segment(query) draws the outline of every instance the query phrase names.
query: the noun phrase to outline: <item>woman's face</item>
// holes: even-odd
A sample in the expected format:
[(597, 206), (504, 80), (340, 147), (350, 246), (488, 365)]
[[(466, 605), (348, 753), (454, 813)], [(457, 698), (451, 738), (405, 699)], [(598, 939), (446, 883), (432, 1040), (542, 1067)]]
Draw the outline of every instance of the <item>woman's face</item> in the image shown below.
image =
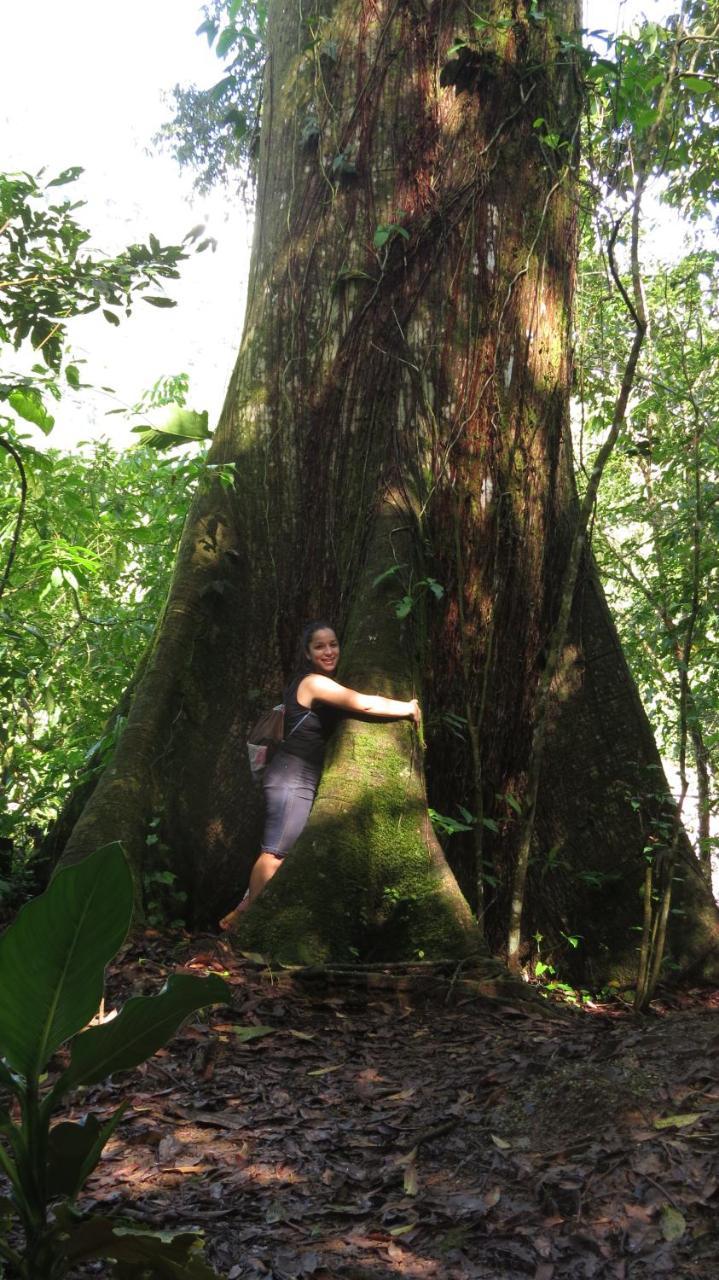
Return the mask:
[(340, 651), (338, 641), (335, 632), (329, 628), (321, 628), (314, 632), (309, 643), (307, 654), (314, 670), (319, 673), (330, 675), (334, 673), (338, 664)]

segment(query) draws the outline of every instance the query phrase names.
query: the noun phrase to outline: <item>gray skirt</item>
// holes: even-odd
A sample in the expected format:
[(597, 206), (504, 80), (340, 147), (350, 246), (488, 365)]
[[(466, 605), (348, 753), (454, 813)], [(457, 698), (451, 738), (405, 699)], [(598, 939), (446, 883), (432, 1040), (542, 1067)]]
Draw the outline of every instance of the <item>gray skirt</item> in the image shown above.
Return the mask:
[(314, 801), (322, 769), (285, 752), (280, 749), (266, 769), (263, 779), (265, 806), (265, 822), (262, 841), (262, 850), (274, 853), (277, 857), (284, 857), (294, 845), (305, 827)]

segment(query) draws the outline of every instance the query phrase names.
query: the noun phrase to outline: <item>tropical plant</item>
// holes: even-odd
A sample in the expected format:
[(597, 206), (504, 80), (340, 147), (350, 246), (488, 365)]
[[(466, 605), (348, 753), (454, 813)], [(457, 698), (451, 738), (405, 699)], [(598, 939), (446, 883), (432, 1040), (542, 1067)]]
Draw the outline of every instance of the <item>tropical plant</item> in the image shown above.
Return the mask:
[[(717, 500), (719, 465), (713, 423), (719, 398), (718, 364), (719, 328), (716, 309), (717, 253), (697, 248), (670, 265), (655, 264), (645, 275), (645, 290), (651, 323), (649, 343), (639, 369), (624, 442), (610, 463), (597, 511), (594, 545), (627, 652), (665, 756), (680, 775), (683, 753), (688, 752), (695, 785), (693, 822), (704, 872), (710, 876), (711, 849), (710, 816), (715, 809), (719, 730), (715, 628), (717, 600), (716, 566), (719, 559)], [(580, 278), (579, 370), (582, 455), (605, 415), (606, 388), (611, 367), (626, 340), (623, 319), (605, 285), (601, 264), (587, 254)]]
[(266, 38), (267, 0), (212, 0), (204, 8), (204, 20), (198, 29), (223, 64), (221, 78), (208, 89), (177, 85), (173, 92), (174, 118), (161, 129), (156, 141), (169, 147), (181, 166), (195, 169), (196, 185), (202, 193), (217, 184), (229, 183), (243, 171), (252, 172), (258, 142), (262, 76), (266, 57), (264, 42)]
[[(61, 198), (54, 204), (56, 189), (75, 182), (83, 171), (75, 165), (46, 182), (44, 174), (0, 174), (0, 264), (3, 278), (0, 311), (0, 447), (16, 468), (18, 487), (16, 514), (8, 533), (8, 548), (0, 579), (0, 598), (7, 587), (22, 531), (27, 493), (23, 442), (17, 438), (17, 419), (29, 422), (48, 435), (55, 422), (47, 402), (59, 399), (66, 384), (76, 391), (82, 386), (79, 365), (71, 360), (67, 344), (67, 326), (72, 319), (99, 310), (110, 324), (118, 326), (122, 315), (129, 316), (137, 297), (159, 308), (173, 308), (177, 303), (164, 292), (164, 282), (179, 277), (178, 264), (188, 256), (187, 245), (199, 238), (202, 228), (193, 228), (181, 246), (163, 246), (152, 233), (147, 244), (132, 244), (114, 258), (89, 249), (90, 233), (74, 216), (83, 202)], [(36, 362), (28, 369), (12, 367), (13, 351), (24, 357), (37, 353)]]
[[(184, 520), (188, 491), (208, 473), (196, 447), (169, 454), (147, 445), (119, 452), (103, 439), (72, 453), (37, 448), (8, 429), (21, 452), (26, 488), (24, 529), (8, 586), (0, 604), (0, 836), (12, 841), (20, 861), (56, 816), (65, 794), (80, 772), (101, 767), (122, 722), (121, 694), (151, 637), (167, 591), (167, 581)], [(12, 470), (0, 464), (0, 530), (10, 535), (16, 512), (17, 492)], [(133, 417), (164, 441), (167, 429), (143, 412)]]
[[(200, 1236), (197, 1231), (157, 1235), (109, 1217), (83, 1215), (75, 1203), (127, 1109), (124, 1101), (109, 1118), (88, 1114), (81, 1120), (53, 1122), (59, 1105), (69, 1092), (100, 1082), (116, 1072), (131, 1070), (162, 1047), (191, 1013), (210, 1004), (228, 1001), (228, 988), (219, 976), (173, 975), (158, 996), (131, 998), (113, 1020), (87, 1027), (102, 1000), (104, 968), (121, 947), (129, 927), (133, 905), (133, 879), (120, 846), (114, 843), (59, 873), (44, 894), (25, 905), (0, 940), (0, 1086), (8, 1101), (0, 1110), (0, 1167), (10, 1183), (10, 1196), (0, 1206), (6, 1225), (19, 1221), (24, 1241), (0, 1240), (0, 1254), (15, 1280), (60, 1280), (70, 1268), (89, 1259), (104, 1258), (114, 1274), (124, 1277), (148, 1275), (204, 1280), (215, 1274), (199, 1256)], [(52, 1064), (53, 1055), (69, 1044), (62, 1063)]]
[[(3, 289), (0, 295), (0, 341), (18, 350), (28, 341), (43, 363), (33, 370), (37, 378), (14, 377), (3, 370), (0, 398), (9, 402), (16, 412), (46, 431), (52, 427), (52, 419), (42, 402), (42, 389), (57, 397), (60, 389), (54, 380), (63, 366), (68, 320), (100, 309), (109, 324), (119, 325), (122, 314), (129, 315), (137, 297), (157, 307), (170, 308), (177, 304), (164, 291), (163, 282), (179, 278), (178, 264), (188, 257), (186, 244), (197, 234), (190, 233), (183, 246), (165, 246), (152, 234), (147, 244), (132, 244), (114, 258), (90, 250), (91, 233), (77, 221), (76, 212), (84, 203), (56, 196), (56, 189), (74, 183), (84, 170), (77, 165), (46, 181), (44, 174), (0, 174), (0, 259), (3, 271)], [(65, 379), (75, 390), (80, 384), (79, 368), (66, 362)]]
[[(53, 430), (53, 407), (67, 389), (82, 392), (87, 374), (68, 346), (68, 326), (73, 319), (101, 309), (110, 325), (118, 325), (139, 299), (164, 309), (176, 304), (164, 291), (202, 231), (195, 227), (182, 245), (163, 246), (154, 235), (112, 257), (92, 250), (90, 233), (76, 215), (82, 203), (64, 194), (83, 172), (77, 165), (54, 177), (24, 173), (0, 175), (0, 262), (4, 284), (0, 297), (0, 758), (0, 835), (7, 851), (30, 850), (57, 811), (59, 798), (86, 759), (97, 765), (118, 730), (118, 714), (108, 719), (151, 631), (183, 519), (187, 488), (199, 474), (200, 464), (185, 455), (180, 462), (157, 458), (157, 449), (178, 443), (193, 444), (208, 438), (207, 416), (186, 408), (187, 376), (164, 378), (131, 409), (141, 449), (118, 455), (103, 441), (74, 454), (36, 448), (23, 430), (28, 422), (47, 436)], [(7, 889), (7, 867), (3, 867), (0, 895)]]

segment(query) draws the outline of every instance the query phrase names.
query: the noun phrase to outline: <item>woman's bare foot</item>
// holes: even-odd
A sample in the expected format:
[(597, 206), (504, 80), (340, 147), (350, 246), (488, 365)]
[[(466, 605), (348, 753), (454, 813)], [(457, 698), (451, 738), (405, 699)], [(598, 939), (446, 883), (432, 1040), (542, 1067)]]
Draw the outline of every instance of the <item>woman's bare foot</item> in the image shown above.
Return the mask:
[(219, 923), (219, 929), (224, 932), (229, 932), (234, 928), (242, 914), (249, 908), (250, 904), (249, 889), (238, 906), (224, 916)]

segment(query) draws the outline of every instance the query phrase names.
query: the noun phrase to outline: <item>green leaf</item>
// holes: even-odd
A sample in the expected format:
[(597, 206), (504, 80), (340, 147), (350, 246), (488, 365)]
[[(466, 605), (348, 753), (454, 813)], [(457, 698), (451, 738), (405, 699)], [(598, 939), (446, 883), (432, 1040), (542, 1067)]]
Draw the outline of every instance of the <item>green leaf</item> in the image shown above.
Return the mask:
[(195, 35), (206, 34), (209, 46), (211, 46), (216, 37), (218, 29), (217, 24), (209, 19), (207, 19), (197, 28)]
[(338, 154), (333, 158), (331, 166), (331, 172), (340, 177), (353, 177), (357, 175), (357, 171), (356, 164), (343, 152)]
[(200, 1232), (152, 1233), (120, 1226), (111, 1219), (92, 1216), (76, 1225), (70, 1218), (61, 1218), (62, 1233), (58, 1248), (65, 1259), (73, 1264), (94, 1258), (111, 1258), (121, 1263), (138, 1265), (138, 1276), (150, 1274), (158, 1280), (217, 1280), (216, 1272), (205, 1262), (200, 1253), (202, 1238)]
[(376, 278), (360, 269), (344, 268), (338, 274), (334, 283), (335, 287), (353, 282), (368, 281), (377, 284)]
[(395, 223), (389, 224), (381, 224), (376, 228), (373, 239), (374, 248), (382, 248), (389, 241), (398, 235), (409, 241), (409, 234), (405, 228), (400, 225)]
[(49, 1198), (64, 1196), (74, 1199), (96, 1166), (106, 1144), (130, 1104), (127, 1099), (104, 1125), (94, 1114), (89, 1114), (79, 1123), (63, 1122), (56, 1125), (49, 1131), (47, 1166), (47, 1193)]
[(441, 814), (432, 808), (428, 808), (428, 813), (430, 820), (434, 826), (448, 835), (471, 830), (471, 826), (475, 820), (472, 818), (471, 822), (461, 822), (450, 816)]
[(404, 619), (409, 615), (413, 607), (413, 599), (411, 595), (406, 595), (395, 605), (395, 612), (398, 619)]
[(8, 397), (8, 401), (11, 406), (20, 417), (38, 426), (45, 435), (50, 434), (55, 422), (54, 417), (48, 413), (44, 406), (39, 392), (33, 388), (26, 388), (16, 387)]
[(166, 408), (161, 418), (150, 424), (142, 424), (132, 429), (133, 434), (139, 435), (138, 447), (148, 447), (160, 450), (196, 441), (201, 441), (212, 437), (208, 427), (208, 411), (200, 412), (186, 409), (176, 404), (172, 404)]
[(653, 1127), (659, 1130), (667, 1128), (676, 1127), (680, 1128), (689, 1126), (701, 1118), (702, 1113), (680, 1113), (661, 1118), (655, 1119)]
[(251, 1026), (235, 1027), (235, 1033), (238, 1040), (242, 1043), (246, 1043), (256, 1039), (261, 1038), (276, 1031), (278, 1029), (270, 1026), (250, 1025)]
[(227, 983), (214, 974), (204, 978), (183, 974), (177, 974), (170, 977), (165, 987), (158, 995), (150, 997), (136, 997), (129, 1000), (115, 1019), (103, 1025), (87, 1029), (73, 1041), (70, 1066), (61, 1079), (63, 1089), (96, 1083), (117, 1071), (131, 1069), (144, 1061), (164, 1045), (191, 1013), (210, 1004), (227, 1003), (231, 997)]
[(221, 58), (226, 56), (236, 41), (238, 36), (237, 29), (232, 25), (225, 27), (220, 36), (217, 43), (216, 52), (217, 56)]
[(78, 390), (80, 387), (80, 376), (79, 371), (75, 365), (70, 364), (65, 367), (65, 374), (67, 382), (74, 390)]
[(418, 1183), (416, 1163), (412, 1161), (405, 1166), (403, 1177), (403, 1187), (405, 1195), (410, 1196), (416, 1196), (418, 1191)]
[(381, 573), (373, 579), (372, 586), (374, 588), (378, 587), (383, 582), (400, 572), (402, 568), (407, 567), (404, 565), (395, 564)]
[(680, 1239), (686, 1233), (686, 1220), (682, 1214), (677, 1210), (666, 1204), (662, 1209), (660, 1221), (661, 1232), (665, 1241), (672, 1242)]
[(694, 75), (682, 75), (681, 82), (683, 87), (689, 89), (693, 92), (703, 94), (712, 92), (715, 86), (713, 79), (707, 79)]
[(44, 894), (25, 905), (0, 940), (0, 1051), (13, 1069), (26, 1077), (38, 1077), (58, 1046), (86, 1025), (96, 1011), (102, 997), (104, 969), (124, 941), (131, 919), (133, 903), (133, 880), (120, 844), (113, 843), (58, 873)]
[(102, 313), (105, 319), (111, 324), (115, 326), (119, 326), (120, 322), (119, 317), (114, 313), (106, 309), (102, 309)]
[(152, 296), (142, 295), (143, 301), (154, 306), (164, 308), (171, 308), (177, 305), (176, 301), (165, 296)]
[(80, 166), (71, 166), (63, 171), (55, 178), (46, 184), (46, 188), (50, 188), (67, 184), (74, 181), (84, 172), (84, 168)]

